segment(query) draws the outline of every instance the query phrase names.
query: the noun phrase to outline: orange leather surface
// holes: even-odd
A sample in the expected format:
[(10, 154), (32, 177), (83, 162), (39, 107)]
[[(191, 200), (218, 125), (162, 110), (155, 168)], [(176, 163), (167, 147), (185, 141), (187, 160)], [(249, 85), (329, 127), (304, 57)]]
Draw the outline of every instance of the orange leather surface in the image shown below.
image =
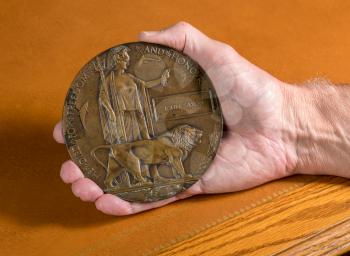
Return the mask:
[(71, 194), (70, 187), (62, 183), (59, 177), (59, 167), (69, 156), (64, 146), (56, 144), (52, 138), (52, 129), (61, 116), (64, 98), (69, 85), (80, 68), (96, 54), (116, 44), (137, 40), (137, 32), (144, 30), (156, 30), (170, 25), (180, 20), (186, 20), (213, 38), (229, 43), (252, 62), (285, 81), (298, 82), (317, 76), (326, 76), (334, 82), (349, 82), (350, 38), (349, 32), (350, 16), (350, 2), (346, 0), (280, 1), (276, 0), (254, 1), (192, 1), (103, 1), (11, 1), (0, 2), (0, 68), (0, 156), (0, 255), (139, 255), (199, 229), (219, 219), (268, 199), (280, 191), (286, 191), (311, 181), (313, 176), (297, 176), (275, 182), (247, 191), (222, 195), (199, 196), (177, 202), (165, 207), (128, 217), (118, 217), (106, 216), (94, 209), (94, 205), (82, 202)]

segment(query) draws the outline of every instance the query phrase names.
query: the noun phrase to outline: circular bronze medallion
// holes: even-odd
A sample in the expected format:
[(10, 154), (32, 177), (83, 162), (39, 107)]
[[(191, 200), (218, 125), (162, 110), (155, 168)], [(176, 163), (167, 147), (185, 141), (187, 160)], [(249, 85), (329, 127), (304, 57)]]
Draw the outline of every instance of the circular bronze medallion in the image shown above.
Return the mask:
[(85, 65), (74, 79), (66, 97), (63, 113), (63, 131), (67, 147), (72, 159), (81, 169), (85, 176), (97, 183), (105, 193), (111, 193), (127, 201), (150, 202), (168, 198), (186, 189), (196, 182), (207, 169), (214, 157), (222, 135), (223, 121), (219, 103), (215, 91), (209, 78), (198, 64), (186, 55), (165, 46), (149, 43), (137, 42), (115, 46), (98, 55)]

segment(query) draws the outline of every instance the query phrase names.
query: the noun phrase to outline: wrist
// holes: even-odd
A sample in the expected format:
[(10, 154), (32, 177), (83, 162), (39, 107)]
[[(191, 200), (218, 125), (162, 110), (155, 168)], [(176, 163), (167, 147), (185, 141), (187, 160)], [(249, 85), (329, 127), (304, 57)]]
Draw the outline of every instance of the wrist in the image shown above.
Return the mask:
[(281, 110), (282, 115), (281, 119), (282, 123), (281, 128), (281, 135), (283, 142), (285, 146), (286, 158), (288, 166), (286, 167), (291, 175), (297, 173), (298, 156), (297, 151), (297, 135), (296, 122), (297, 124), (296, 117), (295, 106), (297, 106), (296, 98), (297, 100), (296, 94), (298, 94), (297, 88), (290, 84), (282, 83), (280, 87), (281, 87), (282, 97), (282, 112)]
[(285, 84), (283, 88), (284, 92), (283, 111), (283, 132), (285, 140), (289, 143), (291, 151), (294, 153), (295, 158), (294, 173), (303, 173), (310, 168), (311, 163), (316, 161), (312, 158), (316, 155), (311, 151), (315, 148), (311, 146), (314, 142), (311, 139), (315, 133), (313, 125), (316, 121), (317, 115), (314, 115), (315, 109), (315, 104), (313, 104), (315, 96), (308, 88), (291, 84)]
[(330, 83), (324, 80), (313, 80), (309, 84), (300, 86), (288, 84), (283, 85), (284, 96), (283, 116), (283, 130), (291, 148), (295, 155), (296, 163), (294, 169), (294, 173), (309, 174), (324, 174), (344, 176), (349, 176), (350, 158), (346, 155), (350, 152), (349, 133), (349, 125), (347, 121), (348, 112), (347, 107), (349, 100), (344, 97), (344, 92), (339, 88), (330, 85)]

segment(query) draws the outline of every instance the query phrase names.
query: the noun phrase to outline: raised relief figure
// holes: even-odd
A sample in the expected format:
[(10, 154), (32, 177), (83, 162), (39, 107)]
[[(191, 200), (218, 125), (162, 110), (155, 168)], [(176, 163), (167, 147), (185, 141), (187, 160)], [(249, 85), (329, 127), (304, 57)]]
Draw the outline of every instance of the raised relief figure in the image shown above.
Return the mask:
[(178, 125), (170, 131), (164, 133), (153, 139), (136, 141), (129, 143), (97, 146), (92, 150), (92, 154), (97, 161), (99, 161), (94, 153), (100, 149), (109, 149), (119, 165), (119, 168), (108, 169), (108, 170), (105, 182), (108, 187), (113, 187), (113, 183), (114, 179), (121, 175), (121, 171), (124, 169), (140, 182), (140, 185), (150, 184), (141, 174), (141, 162), (150, 166), (156, 166), (160, 164), (168, 164), (173, 172), (174, 177), (187, 178), (192, 178), (191, 174), (186, 172), (182, 163), (187, 157), (194, 147), (200, 143), (203, 132), (200, 130), (189, 125)]
[[(144, 93), (146, 88), (150, 88), (159, 85), (165, 86), (170, 75), (169, 69), (164, 70), (162, 76), (158, 79), (151, 81), (144, 81), (127, 72), (127, 68), (129, 64), (130, 58), (128, 54), (128, 49), (125, 45), (110, 49), (107, 59), (107, 69), (105, 72), (97, 60), (97, 68), (100, 73), (101, 79), (99, 98), (99, 108), (104, 137), (106, 141), (112, 144), (116, 143), (129, 142), (136, 140), (150, 138), (149, 130), (146, 124), (144, 110), (141, 103), (143, 97), (143, 102), (147, 102), (147, 95)], [(145, 111), (149, 107), (148, 104), (144, 104)]]
[[(115, 182), (119, 176), (118, 186), (123, 186), (130, 187), (131, 185), (129, 174), (130, 173), (138, 186), (153, 184), (143, 177), (149, 167), (154, 181), (156, 178), (161, 179), (157, 170), (157, 164), (169, 163), (173, 170), (174, 170), (182, 177), (186, 176), (182, 163), (187, 155), (198, 142), (202, 135), (201, 131), (190, 126), (178, 127), (178, 130), (185, 130), (180, 138), (181, 144), (174, 143), (174, 138), (164, 134), (152, 140), (149, 132), (152, 128), (152, 120), (146, 120), (145, 113), (150, 112), (150, 107), (147, 89), (159, 85), (166, 86), (170, 73), (169, 69), (165, 69), (159, 79), (148, 81), (142, 80), (127, 72), (127, 68), (129, 64), (130, 58), (128, 54), (129, 49), (125, 46), (119, 46), (110, 50), (107, 57), (107, 64), (103, 68), (98, 58), (95, 63), (95, 69), (100, 73), (100, 83), (98, 99), (100, 118), (104, 139), (110, 145), (104, 145), (97, 147), (90, 152), (100, 164), (105, 168), (107, 173), (105, 181), (105, 185), (109, 188), (116, 186)], [(103, 164), (95, 155), (95, 151), (102, 148), (109, 149), (108, 165)], [(192, 137), (187, 135), (192, 133)], [(187, 147), (191, 146), (190, 151)]]

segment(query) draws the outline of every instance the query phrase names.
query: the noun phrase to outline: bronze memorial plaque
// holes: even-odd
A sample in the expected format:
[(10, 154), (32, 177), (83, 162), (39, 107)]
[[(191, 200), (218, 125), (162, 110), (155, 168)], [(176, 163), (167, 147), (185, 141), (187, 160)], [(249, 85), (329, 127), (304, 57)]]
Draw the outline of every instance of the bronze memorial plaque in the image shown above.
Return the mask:
[(150, 202), (168, 198), (186, 189), (196, 182), (207, 169), (215, 156), (222, 135), (223, 119), (219, 103), (214, 89), (210, 80), (201, 67), (189, 57), (173, 49), (161, 45), (139, 42), (117, 45), (101, 53), (85, 65), (74, 79), (66, 97), (63, 113), (63, 131), (67, 147), (72, 159), (81, 169), (85, 176), (93, 180), (107, 193), (111, 193), (127, 201)]

